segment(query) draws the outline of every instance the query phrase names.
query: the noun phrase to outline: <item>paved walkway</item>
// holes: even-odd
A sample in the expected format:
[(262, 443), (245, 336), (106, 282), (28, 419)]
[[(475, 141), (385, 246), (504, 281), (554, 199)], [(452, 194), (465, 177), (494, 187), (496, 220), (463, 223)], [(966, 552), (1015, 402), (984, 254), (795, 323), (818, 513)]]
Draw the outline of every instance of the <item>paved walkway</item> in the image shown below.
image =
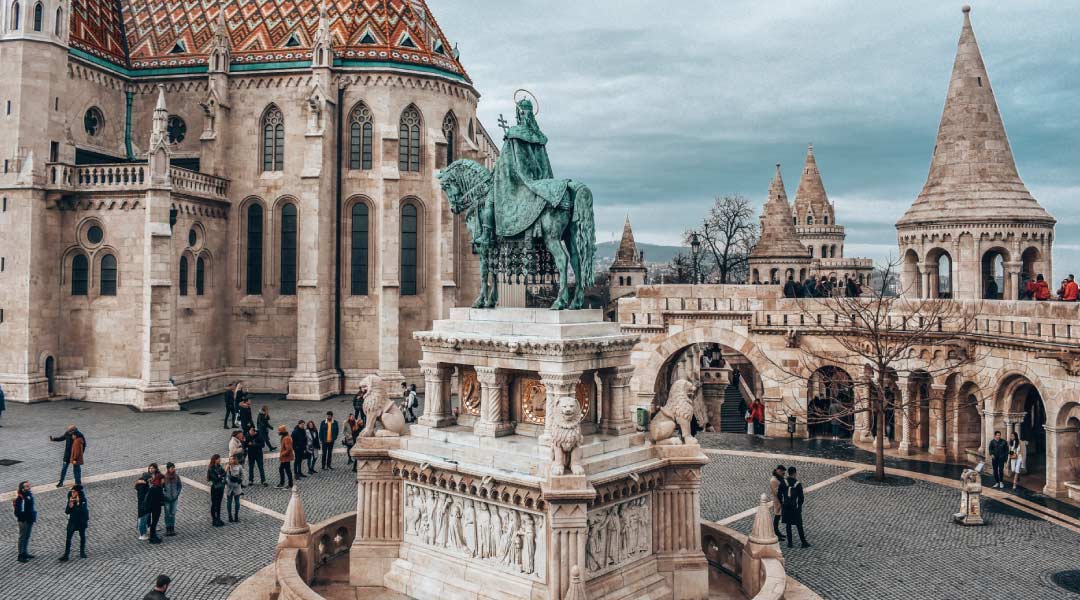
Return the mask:
[[(236, 584), (270, 563), (289, 492), (256, 485), (247, 489), (241, 523), (215, 529), (208, 524), (209, 495), (202, 484), (208, 455), (225, 451), (229, 433), (222, 428), (221, 400), (211, 399), (190, 404), (180, 413), (142, 414), (120, 407), (64, 402), (29, 406), (9, 404), (0, 433), (0, 458), (22, 461), (0, 468), (0, 491), (10, 492), (22, 478), (43, 484), (37, 496), (41, 516), (30, 547), (38, 558), (26, 565), (15, 562), (16, 527), (11, 517), (0, 518), (0, 598), (80, 598), (116, 600), (142, 597), (156, 574), (166, 572), (176, 581), (170, 597), (181, 600), (226, 598)], [(785, 552), (790, 572), (826, 598), (1000, 598), (1051, 599), (1078, 598), (1053, 585), (1051, 574), (1080, 566), (1080, 523), (1066, 512), (1046, 521), (1038, 504), (996, 493), (985, 505), (992, 524), (982, 528), (961, 528), (948, 522), (958, 503), (953, 467), (890, 459), (890, 468), (908, 468), (911, 486), (886, 488), (861, 482), (871, 454), (842, 444), (798, 443), (707, 433), (701, 439), (712, 460), (704, 469), (702, 516), (747, 532), (758, 497), (767, 487), (769, 470), (778, 462), (797, 464), (807, 490), (806, 526), (813, 547)], [(91, 514), (88, 559), (58, 564), (64, 537), (63, 494), (53, 487), (63, 445), (48, 443), (46, 435), (58, 435), (68, 423), (77, 423), (89, 438), (87, 483)], [(178, 516), (179, 535), (156, 547), (136, 540), (134, 477), (149, 462), (177, 461), (186, 483)], [(314, 522), (355, 509), (355, 479), (339, 454), (337, 469), (301, 481), (308, 520)], [(342, 417), (352, 408), (347, 398), (298, 404), (268, 397), (255, 400), (256, 408), (267, 402), (275, 422), (293, 424), (300, 418), (320, 421), (327, 409)], [(277, 462), (273, 457), (266, 465), (271, 486), (276, 484)]]

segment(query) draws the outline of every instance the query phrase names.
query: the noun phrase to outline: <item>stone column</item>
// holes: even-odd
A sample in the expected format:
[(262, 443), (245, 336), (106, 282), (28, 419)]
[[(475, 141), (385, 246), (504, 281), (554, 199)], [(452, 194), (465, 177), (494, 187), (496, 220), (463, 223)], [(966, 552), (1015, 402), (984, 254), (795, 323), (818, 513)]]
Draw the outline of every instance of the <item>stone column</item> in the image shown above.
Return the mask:
[(425, 382), (424, 409), (423, 415), (417, 420), (419, 425), (435, 428), (444, 427), (455, 423), (450, 406), (450, 381), (452, 370), (448, 366), (433, 362), (423, 361), (419, 363)]
[(929, 402), (931, 418), (934, 429), (933, 439), (929, 445), (929, 451), (931, 455), (944, 457), (946, 450), (945, 446), (946, 442), (946, 413), (945, 400), (947, 388), (945, 385), (937, 384), (931, 384)]
[(481, 398), (480, 417), (474, 426), (474, 432), (477, 436), (486, 437), (498, 437), (513, 434), (513, 426), (509, 419), (510, 415), (509, 404), (509, 374), (504, 370), (491, 367), (476, 366), (475, 369), (478, 381), (481, 387)]
[(908, 387), (907, 380), (900, 382), (899, 389), (901, 400), (901, 440), (898, 446), (898, 452), (903, 455), (908, 455), (912, 454), (911, 445), (911, 398), (912, 394)]
[(630, 380), (633, 374), (633, 367), (628, 366), (605, 370), (601, 374), (603, 393), (603, 405), (600, 426), (601, 432), (611, 435), (622, 435), (631, 433), (635, 430), (635, 426), (630, 404)]
[(1074, 481), (1080, 477), (1080, 442), (1078, 438), (1080, 434), (1080, 427), (1055, 427), (1045, 424), (1046, 439), (1047, 443), (1046, 452), (1046, 483), (1042, 493), (1054, 497), (1063, 497), (1068, 493), (1064, 485), (1071, 474)]
[(855, 424), (854, 439), (859, 442), (866, 442), (872, 440), (873, 437), (871, 423), (873, 416), (870, 410), (870, 391), (869, 382), (861, 379), (854, 387), (854, 392), (855, 410), (857, 410), (855, 417)]
[(657, 566), (659, 573), (671, 575), (673, 600), (704, 600), (709, 597), (708, 584), (708, 564), (702, 549), (699, 519), (701, 512), (700, 500), (701, 468), (708, 460), (697, 446), (657, 446), (658, 456), (670, 463), (663, 483), (653, 494), (653, 543), (658, 562)]
[(576, 385), (580, 380), (582, 373), (581, 371), (562, 373), (540, 372), (539, 376), (546, 390), (544, 432), (540, 437), (539, 441), (541, 445), (550, 445), (551, 416), (559, 399), (565, 396), (576, 397)]
[(402, 481), (393, 475), (389, 452), (400, 447), (401, 438), (361, 438), (351, 451), (353, 457), (357, 462), (357, 512), (356, 535), (349, 554), (350, 566), (350, 585), (358, 587), (384, 587), (383, 578), (398, 557), (403, 536), (402, 493)]
[(546, 558), (547, 564), (547, 600), (565, 600), (570, 587), (571, 573), (575, 568), (586, 573), (585, 556), (585, 547), (588, 535), (587, 512), (587, 502), (595, 498), (596, 492), (584, 475), (568, 475), (550, 478), (542, 487), (543, 498), (547, 506), (548, 541)]
[(1003, 263), (1004, 273), (1005, 273), (1004, 292), (1002, 298), (1005, 300), (1017, 300), (1019, 296), (1019, 280), (1022, 264), (1020, 261), (1009, 261)]

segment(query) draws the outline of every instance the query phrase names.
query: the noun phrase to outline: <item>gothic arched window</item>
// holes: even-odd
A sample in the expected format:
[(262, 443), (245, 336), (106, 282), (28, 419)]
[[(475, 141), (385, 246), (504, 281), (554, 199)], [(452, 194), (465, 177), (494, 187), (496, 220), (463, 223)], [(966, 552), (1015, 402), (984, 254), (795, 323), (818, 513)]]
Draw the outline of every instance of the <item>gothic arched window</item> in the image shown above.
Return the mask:
[(196, 261), (195, 286), (197, 296), (203, 296), (205, 292), (205, 261), (203, 257), (199, 257)]
[(814, 219), (813, 215), (808, 215), (807, 220), (807, 225), (813, 225), (814, 223)]
[(117, 296), (118, 274), (117, 261), (115, 256), (111, 254), (107, 254), (102, 259), (100, 265), (100, 287), (99, 291), (101, 296)]
[(57, 8), (55, 15), (54, 30), (54, 34), (59, 37), (62, 33), (63, 23), (63, 12), (62, 8)]
[(297, 208), (295, 204), (289, 203), (282, 206), (280, 224), (280, 293), (287, 296), (296, 295), (297, 269), (297, 245), (298, 229)]
[(360, 296), (368, 295), (369, 208), (366, 204), (359, 202), (352, 207), (351, 238), (351, 295)]
[(20, 4), (17, 0), (12, 4), (11, 15), (10, 30), (19, 30), (20, 26), (21, 9)]
[(447, 144), (446, 149), (446, 165), (451, 164), (456, 159), (457, 123), (456, 118), (452, 112), (448, 112), (444, 118), (442, 126), (442, 130)]
[(44, 6), (39, 2), (34, 6), (33, 21), (33, 28), (36, 33), (42, 31), (44, 18)]
[(258, 204), (252, 204), (247, 210), (247, 242), (246, 252), (247, 256), (246, 283), (246, 294), (251, 295), (262, 295), (263, 257), (263, 207)]
[(76, 296), (88, 296), (88, 291), (89, 263), (86, 255), (82, 254), (77, 254), (72, 258), (71, 277), (71, 295)]
[(403, 172), (420, 172), (421, 127), (421, 116), (419, 110), (411, 104), (402, 114), (400, 122), (399, 139), (399, 170)]
[(187, 257), (182, 256), (179, 260), (179, 296), (188, 296), (188, 280), (189, 270)]
[(401, 271), (400, 292), (402, 296), (412, 296), (417, 294), (418, 252), (418, 208), (412, 204), (404, 204), (401, 209)]
[(262, 123), (262, 143), (263, 147), (262, 160), (262, 170), (266, 172), (279, 171), (283, 170), (284, 148), (284, 118), (279, 108), (272, 104), (263, 112)]
[(359, 102), (353, 109), (350, 115), (350, 170), (371, 170), (373, 161), (373, 116), (371, 111), (365, 103)]
[(829, 218), (826, 214), (823, 218), (823, 223), (824, 225), (828, 225), (829, 223)]

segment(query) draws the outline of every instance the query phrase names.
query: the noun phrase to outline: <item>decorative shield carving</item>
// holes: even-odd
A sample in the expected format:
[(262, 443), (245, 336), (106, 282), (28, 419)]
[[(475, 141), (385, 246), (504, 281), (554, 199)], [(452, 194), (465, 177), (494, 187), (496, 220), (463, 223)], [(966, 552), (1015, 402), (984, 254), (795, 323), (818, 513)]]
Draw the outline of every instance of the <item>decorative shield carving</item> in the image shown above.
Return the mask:
[[(516, 388), (517, 396), (517, 405), (523, 422), (540, 425), (545, 424), (546, 398), (546, 386), (538, 379), (531, 377), (523, 377), (518, 379)], [(591, 416), (595, 395), (595, 387), (590, 373), (585, 375), (575, 386), (575, 395), (581, 407), (582, 422), (587, 421)]]
[(591, 373), (586, 373), (583, 377), (575, 386), (576, 397), (581, 408), (582, 422), (586, 422), (591, 416), (591, 411), (593, 404), (593, 400), (595, 397), (595, 385), (592, 379)]
[(480, 387), (475, 370), (471, 369), (462, 369), (459, 376), (460, 380), (459, 385), (459, 397), (463, 413), (476, 416), (480, 416), (481, 399)]

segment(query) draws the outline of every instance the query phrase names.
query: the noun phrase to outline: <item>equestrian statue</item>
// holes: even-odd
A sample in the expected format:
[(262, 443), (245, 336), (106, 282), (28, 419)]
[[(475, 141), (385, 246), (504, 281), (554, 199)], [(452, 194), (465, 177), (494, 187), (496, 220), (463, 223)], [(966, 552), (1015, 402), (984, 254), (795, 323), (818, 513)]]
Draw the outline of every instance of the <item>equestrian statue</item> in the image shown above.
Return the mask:
[[(586, 288), (592, 284), (594, 275), (595, 231), (592, 193), (586, 185), (569, 179), (554, 178), (546, 147), (548, 139), (540, 130), (534, 114), (534, 97), (516, 100), (516, 125), (506, 129), (502, 150), (492, 171), (470, 159), (457, 160), (439, 173), (438, 177), (454, 214), (465, 213), (474, 248), (480, 259), (481, 289), (473, 308), (494, 308), (498, 302), (498, 277), (502, 274), (505, 281), (536, 279), (540, 277), (558, 275), (558, 294), (550, 309), (556, 310), (584, 308)], [(576, 284), (571, 298), (569, 276), (572, 269)]]

